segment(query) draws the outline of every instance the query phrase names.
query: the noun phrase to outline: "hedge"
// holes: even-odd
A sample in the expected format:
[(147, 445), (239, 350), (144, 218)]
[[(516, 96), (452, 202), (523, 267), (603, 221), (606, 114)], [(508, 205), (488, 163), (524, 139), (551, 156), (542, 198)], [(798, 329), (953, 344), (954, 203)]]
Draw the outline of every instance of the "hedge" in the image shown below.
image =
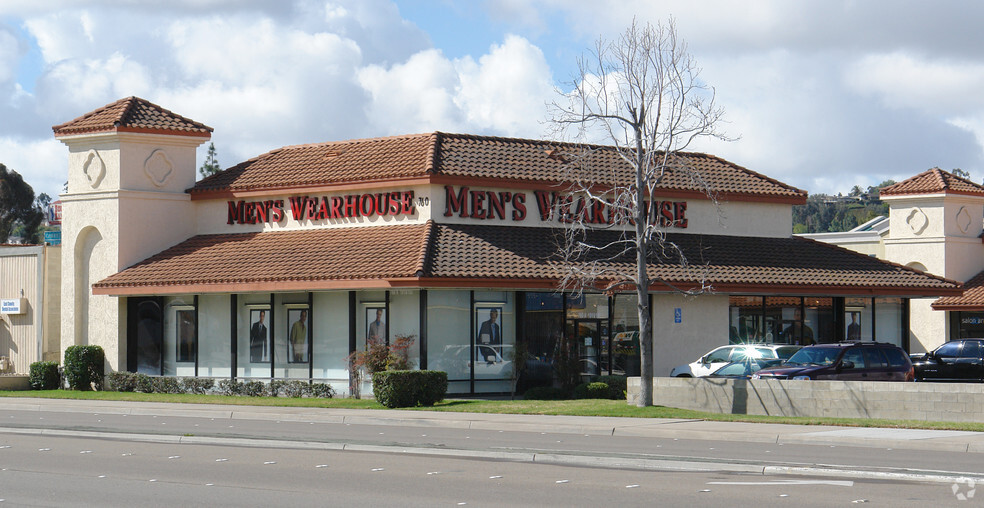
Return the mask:
[(608, 384), (601, 382), (594, 382), (590, 383), (583, 383), (578, 385), (574, 388), (573, 395), (573, 399), (608, 399), (611, 391)]
[(93, 389), (101, 389), (103, 384), (105, 357), (103, 349), (99, 346), (87, 345), (68, 346), (65, 351), (64, 374), (71, 389), (86, 391)]
[(29, 381), (33, 390), (51, 390), (59, 388), (60, 380), (60, 376), (58, 370), (58, 363), (50, 361), (33, 362), (30, 366)]
[(431, 406), (444, 399), (448, 387), (447, 373), (442, 371), (414, 370), (395, 370), (374, 373), (372, 378), (374, 395), (377, 402), (389, 408), (424, 406)]

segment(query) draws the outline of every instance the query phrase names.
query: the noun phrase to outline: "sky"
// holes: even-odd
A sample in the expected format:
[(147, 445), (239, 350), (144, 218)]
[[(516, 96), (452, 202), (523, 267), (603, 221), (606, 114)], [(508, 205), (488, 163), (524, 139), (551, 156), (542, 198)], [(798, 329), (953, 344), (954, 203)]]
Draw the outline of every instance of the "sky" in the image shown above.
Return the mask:
[[(664, 22), (671, 17), (726, 115), (722, 129), (732, 140), (706, 140), (691, 146), (812, 193), (846, 193), (891, 179), (899, 181), (933, 167), (967, 170), (976, 182), (984, 180), (984, 59), (983, 2), (902, 0), (702, 0), (687, 1), (631, 0), (0, 0), (0, 163), (22, 174), (38, 193), (59, 194), (66, 179), (68, 148), (53, 138), (51, 127), (128, 96), (138, 96), (214, 128), (213, 139), (223, 168), (284, 145), (438, 131), (548, 140), (548, 102), (571, 90), (577, 59), (600, 38), (615, 38), (632, 22)], [(203, 161), (206, 145), (199, 149), (198, 165)]]

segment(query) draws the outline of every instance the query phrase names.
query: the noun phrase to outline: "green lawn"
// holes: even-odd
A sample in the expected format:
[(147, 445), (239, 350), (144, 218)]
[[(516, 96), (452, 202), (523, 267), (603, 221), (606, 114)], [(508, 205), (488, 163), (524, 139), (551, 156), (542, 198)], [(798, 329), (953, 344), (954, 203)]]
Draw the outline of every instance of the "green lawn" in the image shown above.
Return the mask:
[[(720, 414), (658, 406), (641, 408), (628, 404), (624, 401), (593, 399), (557, 401), (493, 400), (466, 400), (450, 399), (428, 408), (412, 408), (418, 411), (470, 412), (479, 413), (593, 416), (690, 419), (716, 421), (869, 427), (935, 429), (974, 431), (984, 431), (984, 423), (952, 422), (929, 422), (910, 420), (891, 420), (875, 419), (790, 417)], [(375, 401), (342, 398), (330, 399), (299, 398), (243, 397), (212, 395), (128, 393), (104, 391), (100, 392), (84, 392), (64, 390), (44, 391), (0, 391), (0, 397), (11, 397), (122, 401), (167, 402), (201, 404), (364, 409), (386, 409)]]

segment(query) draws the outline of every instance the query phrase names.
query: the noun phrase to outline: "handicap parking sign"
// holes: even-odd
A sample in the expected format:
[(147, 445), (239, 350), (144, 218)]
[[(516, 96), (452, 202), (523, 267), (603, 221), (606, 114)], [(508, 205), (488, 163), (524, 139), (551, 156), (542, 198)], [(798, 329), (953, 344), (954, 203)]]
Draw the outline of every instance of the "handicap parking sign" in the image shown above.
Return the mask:
[(674, 311), (674, 323), (678, 324), (682, 323), (682, 309), (680, 308), (675, 308)]

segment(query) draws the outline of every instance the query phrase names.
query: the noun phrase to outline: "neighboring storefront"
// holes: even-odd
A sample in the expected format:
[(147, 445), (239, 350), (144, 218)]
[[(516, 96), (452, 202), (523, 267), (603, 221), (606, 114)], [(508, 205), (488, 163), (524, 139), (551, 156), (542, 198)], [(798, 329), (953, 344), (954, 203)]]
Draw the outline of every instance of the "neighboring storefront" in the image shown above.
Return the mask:
[[(961, 294), (934, 298), (913, 299), (909, 305), (909, 325), (902, 328), (914, 353), (930, 351), (948, 340), (963, 338), (984, 338), (984, 196), (984, 187), (939, 168), (933, 168), (882, 190), (879, 197), (889, 205), (889, 216), (876, 219), (847, 232), (801, 235), (808, 238), (837, 245), (921, 271), (963, 283)], [(876, 298), (869, 309), (858, 304), (860, 323), (864, 323), (867, 315), (873, 315), (879, 326), (883, 308)]]
[[(571, 293), (556, 290), (566, 268), (556, 249), (562, 230), (576, 216), (600, 227), (588, 233), (597, 241), (611, 241), (624, 225), (604, 207), (585, 207), (565, 193), (566, 161), (557, 153), (577, 147), (555, 142), (437, 133), (292, 146), (271, 151), (195, 183), (195, 147), (209, 139), (211, 128), (132, 96), (54, 128), (55, 136), (70, 148), (68, 192), (62, 196), (64, 257), (62, 296), (62, 345), (99, 344), (106, 350), (110, 368), (158, 375), (311, 379), (330, 382), (343, 393), (350, 382), (346, 358), (375, 338), (386, 342), (412, 336), (411, 356), (418, 367), (448, 371), (453, 393), (507, 392), (512, 388), (515, 350), (527, 351), (520, 387), (551, 383), (559, 369), (574, 368), (582, 375), (639, 373), (639, 331), (635, 294)], [(655, 203), (670, 239), (687, 255), (688, 265), (654, 257), (651, 265), (656, 375), (730, 340), (800, 343), (874, 338), (907, 346), (909, 298), (960, 294), (955, 282), (791, 235), (791, 206), (805, 201), (806, 193), (711, 155), (686, 154), (713, 189), (717, 204), (685, 177), (670, 174)], [(593, 146), (595, 161), (628, 178), (624, 163), (609, 149)], [(714, 291), (692, 298), (678, 290), (710, 285)], [(578, 358), (575, 366), (558, 365), (567, 349)]]

